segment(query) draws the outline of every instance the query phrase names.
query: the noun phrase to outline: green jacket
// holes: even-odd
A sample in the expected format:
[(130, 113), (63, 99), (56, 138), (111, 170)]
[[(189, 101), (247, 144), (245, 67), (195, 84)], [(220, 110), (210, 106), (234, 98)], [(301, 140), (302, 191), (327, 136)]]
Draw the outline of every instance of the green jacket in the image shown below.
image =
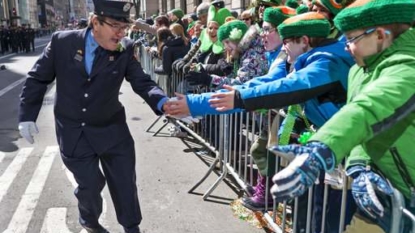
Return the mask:
[(398, 153), (409, 172), (410, 179), (415, 183), (415, 29), (410, 29), (399, 36), (390, 47), (378, 54), (368, 57), (365, 61), (366, 67), (355, 66), (350, 70), (348, 84), (348, 103), (328, 121), (310, 140), (319, 141), (329, 146), (334, 153), (338, 164), (346, 156), (350, 154), (347, 160), (348, 166), (360, 164), (368, 164), (372, 163), (392, 182), (393, 186), (402, 192), (406, 198), (410, 198), (409, 184), (401, 176), (392, 156), (391, 151)]

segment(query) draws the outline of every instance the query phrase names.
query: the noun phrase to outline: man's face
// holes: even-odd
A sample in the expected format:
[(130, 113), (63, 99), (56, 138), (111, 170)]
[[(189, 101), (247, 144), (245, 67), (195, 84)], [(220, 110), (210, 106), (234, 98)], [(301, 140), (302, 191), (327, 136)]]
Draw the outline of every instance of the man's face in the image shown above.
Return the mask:
[(305, 41), (307, 37), (303, 36), (299, 38), (285, 38), (283, 41), (283, 46), (282, 50), (287, 53), (287, 62), (291, 64), (294, 64), (298, 57), (302, 54), (308, 51), (309, 46)]
[(120, 41), (125, 35), (125, 31), (129, 28), (129, 24), (115, 20), (110, 18), (106, 18), (105, 17), (103, 21), (99, 21), (96, 16), (93, 20), (93, 25), (94, 27), (93, 32), (93, 36), (100, 46), (107, 50), (112, 51), (116, 50)]
[(265, 50), (270, 51), (272, 51), (278, 48), (282, 43), (281, 37), (280, 36), (276, 29), (271, 23), (267, 22), (263, 22), (263, 30), (261, 34), (262, 41), (264, 45)]

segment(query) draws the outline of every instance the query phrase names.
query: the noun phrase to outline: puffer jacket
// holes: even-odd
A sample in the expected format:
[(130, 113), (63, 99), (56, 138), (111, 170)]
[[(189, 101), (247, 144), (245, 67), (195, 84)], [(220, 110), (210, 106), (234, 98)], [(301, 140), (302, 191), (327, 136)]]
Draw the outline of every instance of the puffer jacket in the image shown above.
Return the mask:
[[(349, 79), (348, 103), (310, 139), (327, 145), (334, 153), (338, 163), (350, 153), (347, 166), (372, 164), (388, 178), (394, 186), (409, 199), (411, 195), (410, 189), (415, 180), (415, 150), (413, 146), (415, 135), (415, 29), (410, 29), (397, 37), (389, 48), (365, 59), (366, 68), (355, 66), (351, 69)], [(406, 167), (408, 174), (403, 174), (398, 167)], [(403, 163), (395, 163), (393, 156), (399, 157)]]

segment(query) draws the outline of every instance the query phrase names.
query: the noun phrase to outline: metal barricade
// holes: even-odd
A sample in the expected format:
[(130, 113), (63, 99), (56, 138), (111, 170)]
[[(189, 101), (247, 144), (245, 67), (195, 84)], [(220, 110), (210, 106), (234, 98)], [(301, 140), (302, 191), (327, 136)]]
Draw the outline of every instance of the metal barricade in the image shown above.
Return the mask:
[[(153, 134), (155, 135), (161, 131), (166, 125), (170, 123), (184, 131), (197, 140), (207, 149), (212, 152), (214, 159), (206, 173), (188, 192), (194, 192), (219, 165), (218, 177), (212, 185), (203, 193), (203, 199), (206, 200), (220, 183), (230, 174), (237, 183), (249, 196), (248, 187), (255, 184), (254, 178), (258, 172), (249, 153), (249, 149), (258, 136), (262, 129), (262, 122), (267, 122), (271, 126), (271, 112), (267, 116), (243, 112), (228, 115), (210, 116), (205, 116), (203, 120), (199, 123), (193, 124), (188, 124), (182, 121), (167, 117), (163, 126)], [(264, 210), (263, 215), (271, 229), (276, 232), (299, 232), (297, 226), (299, 202), (297, 197), (293, 204), (281, 203), (273, 203), (272, 208), (268, 208), (268, 202), (264, 208), (273, 210), (270, 212)], [(210, 90), (198, 88), (189, 88), (181, 72), (176, 72), (173, 68), (173, 74), (168, 77), (163, 77), (157, 76), (154, 72), (154, 66), (159, 65), (160, 60), (155, 61), (142, 47), (140, 57), (141, 63), (147, 74), (157, 78), (156, 80), (169, 96), (173, 96), (176, 91), (184, 94), (193, 93), (200, 93)], [(308, 192), (307, 201), (306, 232), (311, 232), (313, 193), (313, 187)], [(343, 232), (344, 224), (344, 214), (346, 206), (347, 179), (345, 177), (343, 181), (342, 214), (340, 220), (339, 233)], [(328, 185), (324, 185), (324, 193), (323, 210), (328, 206)], [(283, 168), (280, 164), (281, 158), (277, 157), (275, 170), (278, 172)], [(321, 231), (324, 232), (326, 216), (325, 211), (323, 211)], [(148, 132), (161, 118), (160, 116), (147, 130)], [(272, 186), (267, 178), (266, 189), (269, 190)], [(277, 224), (277, 215), (281, 214), (280, 224)], [(293, 223), (291, 227), (287, 225), (289, 218)], [(276, 117), (280, 118), (281, 112), (277, 111)], [(269, 158), (276, 156), (269, 152), (268, 153)], [(267, 200), (269, 195), (267, 191), (265, 200)]]

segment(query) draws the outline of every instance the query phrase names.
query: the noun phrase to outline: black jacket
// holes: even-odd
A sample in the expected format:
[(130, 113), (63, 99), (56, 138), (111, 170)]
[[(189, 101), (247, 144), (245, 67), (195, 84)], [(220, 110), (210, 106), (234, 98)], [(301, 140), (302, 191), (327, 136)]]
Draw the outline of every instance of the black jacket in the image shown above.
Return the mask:
[(186, 55), (190, 48), (190, 43), (186, 46), (183, 39), (179, 37), (176, 38), (173, 38), (166, 41), (164, 45), (162, 47), (162, 69), (165, 74), (170, 75), (171, 75), (172, 71), (172, 65), (174, 61), (180, 58), (182, 58)]

